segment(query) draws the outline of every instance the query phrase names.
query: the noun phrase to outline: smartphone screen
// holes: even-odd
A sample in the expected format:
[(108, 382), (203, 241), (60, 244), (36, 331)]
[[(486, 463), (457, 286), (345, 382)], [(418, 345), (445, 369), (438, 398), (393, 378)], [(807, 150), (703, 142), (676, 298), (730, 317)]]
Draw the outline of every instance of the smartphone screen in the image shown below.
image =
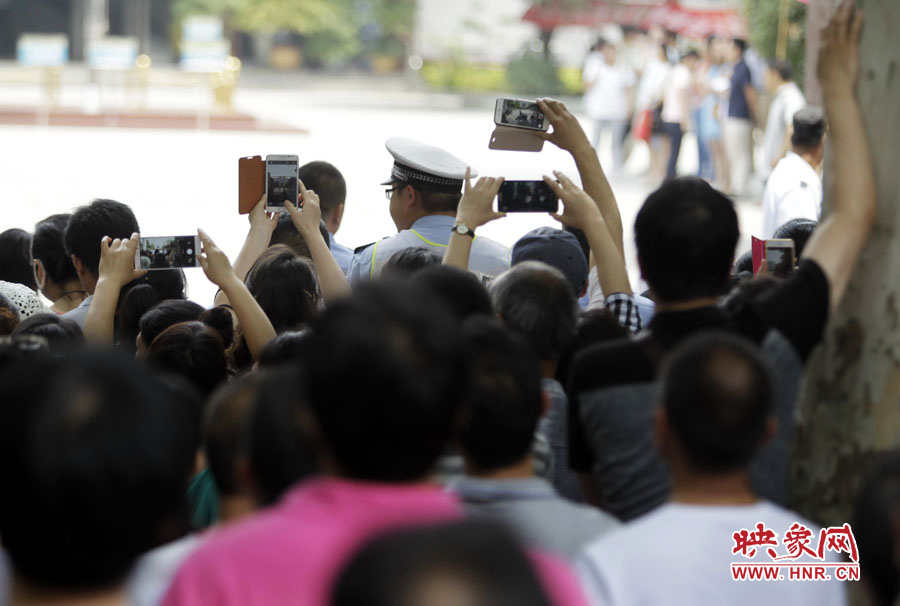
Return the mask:
[(284, 210), (284, 201), (289, 200), (296, 205), (298, 198), (298, 171), (297, 162), (288, 160), (267, 160), (266, 164), (267, 168), (267, 210)]
[(558, 200), (555, 194), (545, 182), (541, 181), (504, 181), (498, 193), (498, 211), (503, 212), (558, 212)]
[(198, 266), (197, 259), (197, 236), (178, 236), (144, 237), (140, 238), (140, 246), (135, 264), (135, 268), (154, 270), (193, 267)]
[(792, 241), (785, 242), (777, 240), (776, 241), (766, 241), (766, 259), (769, 273), (774, 276), (781, 277), (786, 277), (794, 270), (794, 249)]
[(495, 123), (503, 125), (534, 130), (547, 130), (548, 127), (545, 123), (545, 116), (536, 102), (512, 99), (499, 99), (496, 118)]

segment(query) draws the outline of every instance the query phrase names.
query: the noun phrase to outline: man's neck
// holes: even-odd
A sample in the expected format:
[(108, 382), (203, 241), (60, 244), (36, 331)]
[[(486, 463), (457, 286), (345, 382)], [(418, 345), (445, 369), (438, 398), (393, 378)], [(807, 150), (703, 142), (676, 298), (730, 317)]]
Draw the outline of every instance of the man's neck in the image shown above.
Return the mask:
[(557, 365), (556, 361), (552, 360), (541, 360), (539, 364), (540, 370), (541, 378), (546, 379), (555, 379)]
[(791, 150), (801, 158), (814, 170), (818, 171), (818, 158), (816, 152), (808, 152), (803, 150), (799, 150), (795, 148)]
[(707, 297), (705, 298), (699, 298), (685, 301), (667, 302), (657, 300), (655, 307), (655, 312), (669, 312), (688, 311), (708, 307), (715, 307), (718, 303), (718, 297)]
[(56, 590), (45, 589), (33, 586), (16, 575), (13, 579), (9, 602), (9, 606), (57, 606), (63, 604), (67, 606), (123, 606), (128, 603), (127, 595), (123, 585), (114, 588), (81, 593), (68, 593)]
[(81, 284), (85, 292), (89, 295), (93, 295), (98, 281), (98, 277), (87, 274), (84, 274), (79, 276)]
[(481, 479), (498, 480), (503, 480), (526, 479), (535, 477), (533, 460), (530, 454), (519, 462), (513, 465), (495, 470), (485, 471), (479, 469), (465, 456), (465, 471), (468, 476)]
[(673, 488), (670, 500), (677, 503), (700, 505), (748, 505), (758, 502), (758, 498), (751, 489), (747, 471), (743, 469), (735, 472), (719, 474), (711, 474), (688, 471), (683, 469), (679, 471), (673, 468)]

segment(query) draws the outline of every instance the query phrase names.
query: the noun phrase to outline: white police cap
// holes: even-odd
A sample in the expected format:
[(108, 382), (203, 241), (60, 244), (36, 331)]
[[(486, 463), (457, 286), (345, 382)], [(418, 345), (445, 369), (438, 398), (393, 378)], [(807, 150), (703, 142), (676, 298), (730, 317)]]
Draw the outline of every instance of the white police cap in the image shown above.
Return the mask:
[[(390, 185), (396, 182), (409, 183), (415, 186), (440, 192), (457, 193), (461, 191), (468, 164), (445, 150), (407, 138), (394, 137), (387, 140), (385, 146), (394, 158), (395, 162), (392, 168), (390, 179), (381, 184)], [(477, 172), (472, 168), (471, 177), (477, 176)]]

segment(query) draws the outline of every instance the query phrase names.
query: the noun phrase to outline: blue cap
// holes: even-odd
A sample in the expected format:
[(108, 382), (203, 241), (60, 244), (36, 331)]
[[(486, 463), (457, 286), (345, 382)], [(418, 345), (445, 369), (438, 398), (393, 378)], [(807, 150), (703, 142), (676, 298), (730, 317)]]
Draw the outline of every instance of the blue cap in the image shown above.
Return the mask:
[(550, 227), (540, 227), (530, 231), (517, 241), (513, 247), (511, 255), (512, 266), (524, 261), (541, 261), (561, 271), (572, 287), (576, 297), (580, 296), (584, 290), (588, 279), (588, 262), (583, 250), (576, 237), (568, 232)]

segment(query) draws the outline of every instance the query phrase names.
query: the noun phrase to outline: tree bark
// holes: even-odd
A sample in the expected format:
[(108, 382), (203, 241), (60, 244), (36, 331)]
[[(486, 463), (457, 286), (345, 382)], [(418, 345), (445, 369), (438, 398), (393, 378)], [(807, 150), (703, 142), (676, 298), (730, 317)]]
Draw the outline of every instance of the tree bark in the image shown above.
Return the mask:
[[(900, 445), (900, 250), (900, 240), (896, 233), (900, 199), (900, 173), (897, 169), (897, 144), (900, 139), (900, 113), (896, 107), (900, 94), (900, 49), (894, 24), (900, 24), (900, 3), (895, 0), (857, 0), (865, 15), (858, 96), (875, 167), (878, 190), (878, 214), (874, 230), (839, 309), (833, 312), (823, 342), (810, 360), (798, 404), (798, 422), (792, 468), (792, 507), (803, 515), (825, 525), (840, 525), (849, 521), (860, 481), (875, 456)], [(815, 57), (818, 48), (808, 49)]]

